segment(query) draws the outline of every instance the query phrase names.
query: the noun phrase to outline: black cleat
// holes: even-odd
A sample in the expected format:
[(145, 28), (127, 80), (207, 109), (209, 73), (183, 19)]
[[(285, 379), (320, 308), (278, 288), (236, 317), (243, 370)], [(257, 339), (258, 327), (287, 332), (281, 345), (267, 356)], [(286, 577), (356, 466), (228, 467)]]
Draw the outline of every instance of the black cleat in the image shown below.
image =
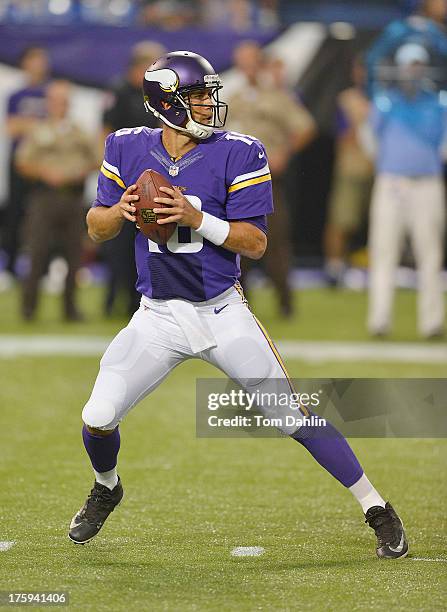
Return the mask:
[(377, 547), (376, 551), (379, 558), (394, 559), (406, 557), (409, 549), (407, 540), (402, 521), (401, 520), (389, 502), (387, 502), (385, 508), (378, 506), (374, 506), (368, 509), (365, 515), (365, 521), (374, 530), (377, 537)]
[(121, 481), (118, 477), (118, 482), (113, 490), (95, 481), (94, 486), (89, 495), (84, 505), (73, 518), (70, 525), (69, 533), (69, 537), (75, 544), (84, 544), (90, 541), (99, 532), (108, 516), (121, 501), (123, 497), (123, 489)]

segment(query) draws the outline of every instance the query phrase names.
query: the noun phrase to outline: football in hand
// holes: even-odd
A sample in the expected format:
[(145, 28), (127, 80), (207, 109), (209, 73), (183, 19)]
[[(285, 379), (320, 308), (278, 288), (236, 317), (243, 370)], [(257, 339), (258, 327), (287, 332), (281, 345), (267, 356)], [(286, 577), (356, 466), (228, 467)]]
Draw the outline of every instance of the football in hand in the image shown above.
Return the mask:
[(159, 225), (156, 220), (168, 217), (170, 214), (160, 213), (154, 213), (152, 208), (165, 208), (169, 211), (169, 206), (154, 201), (154, 197), (169, 197), (169, 195), (159, 190), (161, 186), (172, 188), (172, 186), (166, 178), (159, 173), (151, 169), (148, 169), (143, 172), (135, 183), (137, 187), (133, 193), (139, 196), (139, 200), (133, 203), (136, 208), (136, 224), (138, 229), (148, 238), (160, 245), (166, 244), (173, 234), (177, 226), (175, 222)]

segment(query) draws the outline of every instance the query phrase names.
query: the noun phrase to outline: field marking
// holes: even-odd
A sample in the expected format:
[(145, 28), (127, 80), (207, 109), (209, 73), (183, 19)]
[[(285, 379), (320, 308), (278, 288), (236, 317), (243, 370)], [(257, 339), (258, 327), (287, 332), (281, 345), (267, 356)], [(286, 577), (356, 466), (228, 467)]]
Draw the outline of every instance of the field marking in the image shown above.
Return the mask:
[(413, 561), (417, 561), (434, 562), (442, 562), (447, 563), (447, 559), (439, 558), (426, 558), (410, 557), (409, 559)]
[(0, 552), (5, 552), (11, 549), (16, 543), (15, 541), (0, 541)]
[(447, 363), (447, 345), (433, 345), (428, 343), (358, 342), (312, 341), (289, 341), (285, 340), (277, 343), (279, 349), (282, 355), (287, 358), (301, 359), (309, 362), (346, 361), (392, 362), (413, 363)]
[(28, 336), (0, 335), (0, 357), (37, 356), (97, 356), (102, 354), (106, 349), (112, 338), (96, 336), (77, 336), (45, 335)]
[[(447, 345), (436, 345), (425, 343), (359, 342), (315, 341), (294, 341), (285, 340), (276, 342), (283, 358), (298, 359), (308, 362), (321, 363), (332, 361), (340, 362), (345, 361), (392, 362), (411, 363), (447, 364)], [(17, 335), (0, 335), (0, 358), (11, 358), (23, 356), (101, 356), (110, 342), (111, 338), (99, 336), (86, 336), (40, 335), (31, 336)]]
[(259, 556), (263, 554), (264, 554), (265, 550), (263, 547), (248, 547), (238, 546), (240, 547), (235, 547), (231, 552), (232, 557), (233, 556)]

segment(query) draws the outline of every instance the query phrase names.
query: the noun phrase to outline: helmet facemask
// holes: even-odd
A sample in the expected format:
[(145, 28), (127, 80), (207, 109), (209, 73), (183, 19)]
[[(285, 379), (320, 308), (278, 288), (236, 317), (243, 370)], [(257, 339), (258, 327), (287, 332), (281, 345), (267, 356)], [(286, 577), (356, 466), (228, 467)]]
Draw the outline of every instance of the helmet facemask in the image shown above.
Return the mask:
[[(229, 105), (219, 99), (219, 90), (223, 88), (218, 74), (205, 74), (200, 83), (196, 81), (194, 84), (181, 86), (178, 76), (173, 70), (162, 69), (158, 70), (147, 71), (145, 78), (146, 88), (149, 82), (156, 82), (163, 95), (158, 97), (158, 104), (151, 104), (151, 96), (145, 94), (144, 107), (167, 125), (177, 130), (199, 139), (206, 139), (213, 133), (214, 129), (224, 127)], [(206, 108), (212, 111), (209, 121), (202, 122), (194, 111), (201, 108)], [(209, 95), (210, 101), (198, 102), (191, 100), (192, 94), (206, 91)]]
[[(204, 87), (193, 87), (181, 89), (176, 96), (176, 103), (180, 104), (186, 111), (188, 120), (185, 127), (193, 135), (199, 138), (205, 138), (212, 134), (214, 129), (224, 127), (228, 110), (228, 105), (219, 99), (219, 90), (223, 88), (217, 75), (206, 75), (215, 79)], [(201, 121), (197, 117), (194, 117), (194, 111), (201, 109), (211, 109), (211, 116), (206, 123)], [(191, 100), (191, 93), (207, 92), (211, 102), (199, 102)], [(209, 134), (206, 136), (197, 135), (203, 131), (203, 130)]]

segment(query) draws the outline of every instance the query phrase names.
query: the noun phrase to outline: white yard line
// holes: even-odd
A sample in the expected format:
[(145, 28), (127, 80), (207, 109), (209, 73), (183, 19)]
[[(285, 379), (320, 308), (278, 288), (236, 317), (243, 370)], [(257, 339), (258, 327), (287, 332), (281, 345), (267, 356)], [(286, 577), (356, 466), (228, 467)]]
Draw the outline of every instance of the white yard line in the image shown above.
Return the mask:
[[(406, 363), (447, 364), (447, 345), (434, 345), (426, 343), (358, 342), (314, 341), (289, 341), (285, 340), (277, 342), (281, 355), (285, 358), (317, 363), (333, 361), (401, 362)], [(23, 356), (101, 356), (112, 338), (97, 336), (64, 336), (50, 335), (46, 336), (0, 335), (0, 358), (11, 358)]]
[(235, 548), (231, 551), (231, 555), (234, 556), (259, 556), (263, 554), (264, 554), (265, 550), (263, 547), (244, 547), (240, 546)]
[(278, 347), (282, 355), (287, 358), (302, 359), (309, 362), (342, 361), (366, 361), (418, 363), (447, 363), (447, 345), (435, 345), (424, 343), (363, 342), (305, 341), (278, 341)]
[(112, 338), (85, 336), (59, 336), (55, 335), (39, 336), (24, 336), (2, 335), (0, 338), (0, 357), (7, 358), (25, 356), (97, 356), (102, 354), (110, 342)]
[(424, 558), (410, 557), (409, 560), (416, 561), (435, 562), (440, 562), (447, 563), (447, 559), (439, 558)]
[(0, 552), (5, 552), (9, 550), (15, 545), (15, 541), (0, 541)]

